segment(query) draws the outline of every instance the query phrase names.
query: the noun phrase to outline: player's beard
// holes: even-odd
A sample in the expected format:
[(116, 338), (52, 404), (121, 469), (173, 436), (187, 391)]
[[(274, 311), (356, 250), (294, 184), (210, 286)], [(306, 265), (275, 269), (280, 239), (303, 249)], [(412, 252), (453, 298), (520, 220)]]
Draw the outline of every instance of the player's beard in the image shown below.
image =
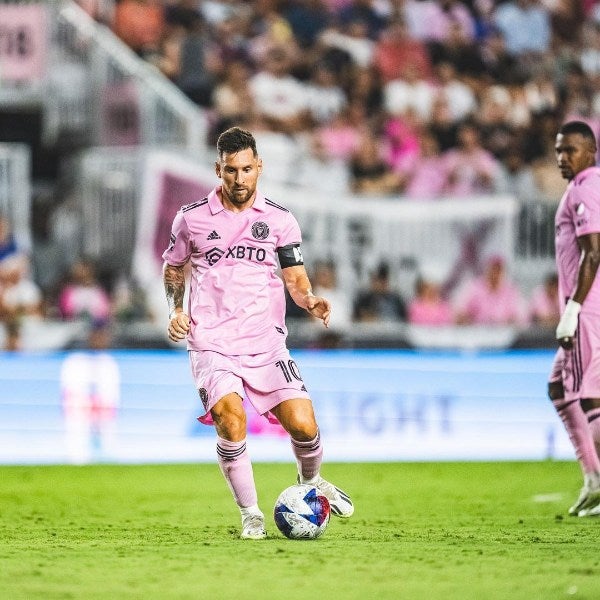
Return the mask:
[(232, 204), (239, 207), (246, 205), (252, 198), (255, 192), (255, 188), (253, 189), (247, 188), (234, 188), (222, 190), (226, 196), (228, 201)]

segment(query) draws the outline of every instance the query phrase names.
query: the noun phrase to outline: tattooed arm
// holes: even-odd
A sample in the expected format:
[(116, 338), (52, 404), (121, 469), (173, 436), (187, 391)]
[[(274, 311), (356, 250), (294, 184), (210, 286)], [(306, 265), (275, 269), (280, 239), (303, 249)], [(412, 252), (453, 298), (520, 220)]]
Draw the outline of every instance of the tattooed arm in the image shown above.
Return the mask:
[(185, 290), (185, 278), (183, 266), (175, 266), (165, 263), (163, 266), (163, 279), (169, 311), (169, 319), (168, 334), (170, 339), (175, 342), (182, 341), (190, 330), (190, 322), (189, 317), (183, 310), (183, 301)]

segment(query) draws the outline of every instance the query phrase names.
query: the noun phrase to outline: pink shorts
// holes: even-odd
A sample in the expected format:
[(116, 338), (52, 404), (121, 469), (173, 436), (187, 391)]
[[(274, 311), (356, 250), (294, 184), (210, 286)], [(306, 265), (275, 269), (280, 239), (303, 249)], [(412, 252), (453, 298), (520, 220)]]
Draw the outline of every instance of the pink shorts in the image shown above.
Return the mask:
[(189, 351), (192, 374), (204, 408), (204, 414), (198, 418), (203, 424), (213, 425), (210, 409), (222, 398), (231, 393), (237, 393), (242, 399), (246, 398), (252, 405), (258, 414), (263, 415), (273, 422), (278, 422), (269, 411), (283, 401), (298, 398), (310, 398), (302, 379), (297, 365), (290, 355), (286, 347), (271, 352), (252, 355), (227, 356), (213, 351)]
[(565, 393), (565, 400), (569, 400), (589, 398), (600, 398), (600, 320), (598, 316), (580, 312), (578, 326), (572, 350), (566, 350), (559, 348), (555, 356), (549, 379), (550, 382), (562, 381)]

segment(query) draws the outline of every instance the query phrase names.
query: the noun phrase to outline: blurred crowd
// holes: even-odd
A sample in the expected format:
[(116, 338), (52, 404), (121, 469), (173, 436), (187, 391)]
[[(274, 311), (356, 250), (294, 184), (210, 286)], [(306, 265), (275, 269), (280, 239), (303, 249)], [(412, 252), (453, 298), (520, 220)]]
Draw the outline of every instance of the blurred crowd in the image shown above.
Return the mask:
[(69, 247), (40, 236), (38, 220), (34, 219), (33, 247), (29, 249), (20, 246), (13, 234), (9, 218), (0, 214), (0, 320), (1, 346), (6, 350), (23, 350), (24, 330), (30, 330), (35, 335), (44, 335), (39, 325), (45, 322), (68, 323), (80, 325), (74, 338), (66, 340), (68, 345), (88, 347), (106, 347), (111, 344), (114, 327), (136, 321), (145, 321), (153, 318), (148, 309), (142, 291), (134, 285), (128, 277), (116, 281), (111, 273), (102, 272), (102, 267), (90, 258), (76, 256)]
[[(312, 268), (312, 281), (315, 292), (329, 298), (334, 307), (331, 320), (331, 329), (342, 331), (357, 322), (401, 322), (416, 326), (433, 327), (461, 325), (526, 327), (531, 325), (554, 330), (560, 317), (557, 276), (555, 272), (548, 272), (539, 284), (529, 294), (525, 294), (511, 276), (505, 260), (501, 255), (492, 255), (485, 260), (480, 273), (463, 279), (459, 285), (454, 286), (450, 280), (435, 269), (424, 267), (415, 274), (412, 290), (404, 297), (394, 285), (389, 263), (382, 262), (371, 272), (368, 286), (349, 296), (339, 285), (335, 265), (332, 261), (320, 261)], [(299, 311), (296, 316), (303, 316)]]
[[(381, 262), (370, 274), (369, 285), (352, 293), (340, 285), (335, 262), (324, 260), (308, 266), (315, 293), (327, 297), (334, 307), (330, 328), (332, 336), (341, 336), (355, 323), (404, 323), (417, 326), (432, 327), (463, 325), (509, 326), (522, 328), (533, 325), (553, 331), (559, 319), (557, 279), (555, 273), (549, 273), (530, 295), (525, 295), (511, 276), (505, 260), (498, 254), (486, 259), (479, 274), (463, 278), (461, 285), (455, 285), (437, 271), (425, 268), (416, 273), (410, 293), (403, 296), (394, 283), (389, 263)], [(20, 248), (12, 235), (8, 219), (0, 215), (0, 322), (4, 331), (3, 350), (23, 350), (23, 330), (45, 321), (85, 324), (85, 339), (76, 340), (75, 347), (109, 347), (114, 341), (114, 336), (130, 323), (153, 322), (164, 326), (165, 314), (153, 315), (143, 292), (126, 277), (116, 281), (111, 277), (102, 278), (101, 266), (86, 258), (75, 258), (69, 263), (67, 249), (63, 254), (62, 268), (57, 278), (45, 279), (43, 249), (29, 253)], [(309, 315), (289, 301), (288, 317), (310, 319)]]
[[(592, 0), (113, 0), (82, 2), (142, 57), (153, 64), (211, 116), (212, 137), (232, 123), (246, 125), (256, 133), (263, 153), (275, 158), (265, 162), (271, 176), (322, 182), (333, 190), (351, 189), (354, 193), (425, 199), (507, 192), (524, 199), (544, 197), (553, 203), (565, 187), (555, 169), (552, 147), (557, 124), (566, 118), (581, 118), (600, 131), (600, 4)], [(298, 173), (298, 153), (305, 157), (306, 173)]]
[[(220, 131), (236, 123), (254, 131), (265, 165), (265, 174), (284, 183), (318, 185), (321, 190), (427, 201), (507, 193), (523, 201), (543, 199), (554, 206), (566, 186), (555, 165), (554, 138), (559, 124), (572, 117), (586, 121), (600, 134), (600, 1), (594, 0), (78, 0), (82, 6), (169, 79), (210, 116), (210, 146)], [(540, 273), (539, 286), (532, 291), (518, 289), (503, 258), (495, 255), (457, 289), (426, 268), (419, 272), (409, 293), (401, 293), (390, 274), (395, 265), (381, 264), (371, 274), (370, 285), (352, 295), (337, 286), (335, 265), (323, 259), (311, 269), (316, 289), (331, 299), (335, 307), (333, 323), (342, 328), (356, 322), (391, 321), (427, 326), (482, 324), (553, 327), (558, 317), (555, 274)], [(34, 245), (30, 255), (14, 243), (7, 220), (0, 218), (0, 319), (5, 325), (4, 347), (19, 349), (23, 322), (39, 319), (88, 322), (94, 332), (112, 324), (165, 318), (149, 311), (142, 292), (132, 280), (104, 276), (101, 266), (85, 258), (71, 258), (44, 236), (44, 224), (33, 223)]]

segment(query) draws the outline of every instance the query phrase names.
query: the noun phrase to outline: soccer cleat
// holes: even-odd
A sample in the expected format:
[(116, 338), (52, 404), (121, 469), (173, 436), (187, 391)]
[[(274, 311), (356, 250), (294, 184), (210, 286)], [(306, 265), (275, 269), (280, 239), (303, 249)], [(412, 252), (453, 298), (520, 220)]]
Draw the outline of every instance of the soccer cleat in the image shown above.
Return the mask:
[[(331, 513), (337, 517), (348, 518), (353, 515), (354, 509), (353, 504), (349, 496), (343, 491), (321, 477), (319, 477), (316, 482), (309, 484), (315, 486), (319, 491), (324, 496), (329, 500)], [(298, 476), (298, 483), (301, 483), (300, 476)]]
[(600, 517), (600, 501), (599, 503), (595, 505), (590, 508), (580, 510), (577, 516), (580, 517)]
[(595, 509), (600, 503), (600, 478), (597, 474), (585, 475), (584, 483), (579, 496), (575, 504), (569, 508), (568, 513), (571, 516), (593, 516), (586, 514), (581, 515), (582, 511), (587, 511), (591, 509)]
[(240, 538), (245, 539), (263, 539), (267, 537), (264, 520), (264, 516), (261, 514), (249, 514), (242, 519), (242, 530)]

